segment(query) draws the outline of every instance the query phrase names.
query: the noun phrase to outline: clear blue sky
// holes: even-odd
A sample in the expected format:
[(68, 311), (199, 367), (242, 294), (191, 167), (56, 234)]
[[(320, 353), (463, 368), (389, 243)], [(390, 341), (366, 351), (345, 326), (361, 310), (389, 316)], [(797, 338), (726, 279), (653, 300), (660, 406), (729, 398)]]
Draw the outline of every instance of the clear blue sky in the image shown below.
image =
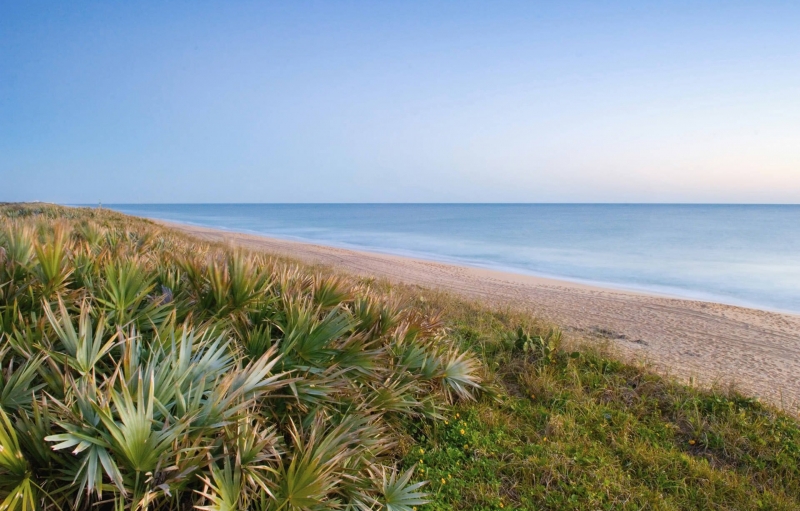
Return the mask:
[(27, 2), (0, 2), (0, 200), (42, 200), (66, 203), (183, 202), (800, 202), (800, 2), (422, 2)]

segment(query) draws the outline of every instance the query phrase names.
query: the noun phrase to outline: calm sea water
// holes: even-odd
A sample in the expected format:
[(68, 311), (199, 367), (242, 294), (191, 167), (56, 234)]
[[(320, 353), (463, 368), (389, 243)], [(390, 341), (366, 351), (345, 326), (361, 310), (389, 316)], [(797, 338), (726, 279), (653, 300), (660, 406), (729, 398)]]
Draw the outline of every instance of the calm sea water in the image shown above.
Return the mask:
[(239, 204), (174, 205), (110, 205), (112, 209), (134, 215), (363, 250), (377, 251), (604, 285), (800, 313), (800, 206), (698, 205), (367, 204), (307, 205)]

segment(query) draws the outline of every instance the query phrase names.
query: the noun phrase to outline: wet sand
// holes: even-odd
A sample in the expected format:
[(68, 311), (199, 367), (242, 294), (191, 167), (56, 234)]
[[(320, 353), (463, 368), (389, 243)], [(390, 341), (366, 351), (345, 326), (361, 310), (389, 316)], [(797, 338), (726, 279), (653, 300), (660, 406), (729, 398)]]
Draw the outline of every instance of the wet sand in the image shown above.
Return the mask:
[(605, 338), (625, 356), (650, 364), (659, 371), (687, 381), (692, 380), (701, 385), (735, 386), (737, 390), (794, 411), (800, 402), (800, 316), (727, 305), (610, 289), (558, 280), (368, 252), (350, 250), (166, 222), (161, 223), (205, 240), (227, 242), (265, 252), (288, 256), (304, 262), (325, 264), (353, 274), (383, 277), (392, 281), (432, 288), (483, 301), (495, 306), (518, 308), (561, 326), (573, 337), (592, 339)]

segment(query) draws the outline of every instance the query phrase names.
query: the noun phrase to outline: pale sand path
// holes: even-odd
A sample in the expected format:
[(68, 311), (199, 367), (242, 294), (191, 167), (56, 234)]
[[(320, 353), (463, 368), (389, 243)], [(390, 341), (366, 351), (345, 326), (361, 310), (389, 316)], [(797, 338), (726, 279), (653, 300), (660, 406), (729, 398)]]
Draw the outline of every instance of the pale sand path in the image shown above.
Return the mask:
[(793, 410), (800, 404), (800, 316), (770, 312), (740, 307), (608, 289), (550, 279), (440, 263), (382, 254), (349, 250), (166, 222), (162, 223), (205, 240), (229, 242), (252, 249), (288, 256), (306, 262), (325, 264), (355, 274), (385, 277), (389, 280), (439, 289), (505, 306), (519, 308), (560, 325), (569, 331), (594, 335), (600, 329), (611, 333), (612, 343), (627, 355), (651, 363), (659, 370), (684, 379), (693, 378), (700, 384), (735, 384), (738, 390)]

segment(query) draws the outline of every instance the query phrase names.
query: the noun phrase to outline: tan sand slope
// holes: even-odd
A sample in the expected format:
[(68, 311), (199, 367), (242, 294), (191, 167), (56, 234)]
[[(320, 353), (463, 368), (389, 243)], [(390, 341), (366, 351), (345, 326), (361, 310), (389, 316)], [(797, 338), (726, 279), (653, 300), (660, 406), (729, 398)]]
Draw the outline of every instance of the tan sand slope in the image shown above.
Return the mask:
[(659, 370), (684, 379), (692, 378), (700, 384), (733, 384), (744, 393), (756, 396), (788, 409), (796, 409), (800, 401), (800, 316), (770, 312), (740, 307), (606, 289), (556, 280), (366, 252), (355, 251), (170, 223), (173, 227), (206, 240), (225, 241), (253, 249), (289, 256), (303, 261), (326, 264), (355, 274), (385, 277), (394, 281), (440, 289), (503, 306), (519, 307), (541, 318), (553, 321), (568, 331), (607, 337), (626, 354), (651, 363)]

